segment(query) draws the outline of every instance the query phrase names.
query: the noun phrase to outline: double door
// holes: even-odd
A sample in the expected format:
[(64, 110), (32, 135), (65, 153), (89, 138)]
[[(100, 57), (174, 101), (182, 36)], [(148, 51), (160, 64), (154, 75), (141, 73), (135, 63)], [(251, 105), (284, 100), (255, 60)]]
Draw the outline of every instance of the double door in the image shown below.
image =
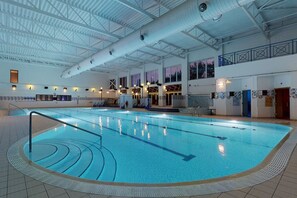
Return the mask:
[(166, 106), (171, 106), (172, 104), (172, 96), (175, 95), (181, 95), (181, 93), (179, 92), (173, 92), (169, 93), (166, 93)]

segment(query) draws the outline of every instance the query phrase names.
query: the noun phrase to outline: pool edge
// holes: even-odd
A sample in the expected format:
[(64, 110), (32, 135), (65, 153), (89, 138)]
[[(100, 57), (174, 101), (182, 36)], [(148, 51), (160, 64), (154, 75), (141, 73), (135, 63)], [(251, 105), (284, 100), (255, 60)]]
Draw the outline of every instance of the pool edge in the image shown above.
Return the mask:
[[(42, 170), (38, 167), (32, 166), (32, 163), (24, 156), (20, 156), (19, 148), (23, 146), (27, 137), (20, 140), (10, 147), (7, 155), (10, 162), (13, 166), (24, 174), (46, 183), (65, 188), (83, 192), (106, 195), (123, 196), (155, 197), (170, 196), (184, 196), (201, 195), (227, 191), (250, 186), (258, 184), (268, 180), (279, 174), (285, 167), (297, 142), (297, 132), (295, 127), (291, 126), (292, 130), (285, 136), (263, 161), (262, 163), (253, 168), (241, 173), (230, 176), (207, 180), (188, 182), (165, 184), (134, 184), (120, 183), (102, 182), (76, 178), (47, 170), (46, 171)], [(282, 163), (285, 160), (285, 164), (281, 163), (282, 167), (279, 167), (280, 163), (272, 163), (276, 157), (280, 153), (286, 154), (278, 157), (277, 162), (281, 159)], [(272, 166), (272, 169), (266, 170), (268, 166)], [(16, 151), (17, 147), (17, 155), (11, 151)], [(289, 140), (293, 141), (293, 144), (290, 144)], [(290, 147), (286, 149), (281, 149), (284, 147)], [(279, 170), (276, 173), (273, 169)], [(37, 135), (43, 132), (38, 133), (34, 133)], [(33, 174), (37, 172), (40, 174)], [(265, 174), (263, 176), (263, 170)]]

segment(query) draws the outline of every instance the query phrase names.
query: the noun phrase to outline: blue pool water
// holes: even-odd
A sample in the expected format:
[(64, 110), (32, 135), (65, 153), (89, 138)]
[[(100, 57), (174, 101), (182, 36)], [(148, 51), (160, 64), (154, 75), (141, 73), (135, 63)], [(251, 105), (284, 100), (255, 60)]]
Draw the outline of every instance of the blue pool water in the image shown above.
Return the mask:
[(284, 138), (291, 128), (286, 126), (273, 124), (231, 121), (183, 116), (115, 110), (84, 108), (70, 108), (60, 109), (34, 109), (34, 110), (51, 116), (102, 135), (103, 139), (102, 148), (97, 136), (63, 125), (36, 136), (33, 139), (33, 151), (29, 155), (27, 142), (24, 146), (24, 153), (31, 160), (40, 166), (60, 173), (87, 179), (111, 182), (140, 183), (148, 184), (186, 182), (218, 178), (244, 172), (259, 165), (278, 143)]

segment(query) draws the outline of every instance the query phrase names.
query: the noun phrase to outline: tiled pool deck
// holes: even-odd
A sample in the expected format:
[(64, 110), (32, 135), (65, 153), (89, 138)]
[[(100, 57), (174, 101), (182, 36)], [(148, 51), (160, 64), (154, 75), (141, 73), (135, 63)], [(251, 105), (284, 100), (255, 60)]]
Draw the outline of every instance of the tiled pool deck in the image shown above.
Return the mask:
[[(8, 161), (7, 156), (7, 152), (10, 146), (22, 138), (28, 135), (28, 117), (1, 117), (0, 120), (0, 198), (9, 197), (17, 198), (30, 197), (42, 198), (53, 197), (57, 198), (62, 197), (79, 198), (81, 197), (88, 198), (98, 197), (96, 198), (116, 197), (114, 196), (108, 196), (83, 193), (65, 189), (43, 183), (25, 175), (16, 170)], [(295, 147), (287, 166), (281, 173), (274, 178), (257, 185), (250, 187), (222, 193), (212, 194), (200, 196), (190, 196), (193, 198), (239, 198), (243, 197), (250, 198), (267, 198), (265, 197), (286, 198), (297, 198), (297, 151)], [(291, 124), (293, 126), (297, 126), (297, 121), (286, 121), (270, 119), (266, 120), (261, 120), (259, 121), (276, 122), (287, 124)]]

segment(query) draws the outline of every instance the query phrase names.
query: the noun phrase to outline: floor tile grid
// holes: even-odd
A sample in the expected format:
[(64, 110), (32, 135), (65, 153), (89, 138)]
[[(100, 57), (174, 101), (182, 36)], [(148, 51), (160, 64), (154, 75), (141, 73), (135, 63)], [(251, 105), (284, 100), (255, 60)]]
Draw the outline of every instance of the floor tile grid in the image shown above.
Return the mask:
[[(226, 197), (226, 195), (230, 197), (230, 196), (235, 197), (241, 197), (243, 196), (238, 196), (238, 193), (234, 194), (234, 191), (230, 191), (230, 192), (223, 193), (210, 195), (200, 196), (192, 196), (195, 197), (217, 197)], [(255, 187), (252, 188), (241, 189), (238, 191), (245, 193), (246, 193), (246, 197), (256, 197), (251, 194), (248, 193), (254, 188), (257, 188)], [(107, 197), (105, 196), (86, 194), (82, 193), (82, 197)], [(4, 151), (3, 146), (3, 139), (4, 133), (1, 133), (0, 135), (1, 139), (0, 144), (1, 151), (2, 151)], [(0, 163), (1, 170), (3, 169), (5, 173), (5, 168), (7, 171), (8, 167), (7, 163), (4, 169), (3, 168), (3, 164), (2, 159)], [(296, 151), (294, 151), (293, 156), (295, 156), (294, 159), (296, 165), (297, 154)], [(290, 164), (294, 164), (295, 163), (289, 162), (289, 164), (286, 170), (290, 169)], [(289, 177), (283, 174), (282, 175), (281, 179), (285, 177), (287, 180), (288, 178)], [(279, 195), (275, 194), (274, 198), (275, 197), (282, 197)], [(7, 146), (5, 150), (7, 150), (9, 144), (7, 144)], [(72, 196), (68, 194), (69, 198), (70, 197)], [(15, 140), (10, 141), (8, 142), (12, 142)], [(34, 182), (33, 178), (32, 181), (30, 182)], [(10, 136), (9, 139), (12, 139)], [(30, 179), (30, 177), (25, 177), (28, 178)], [(26, 185), (27, 183), (27, 179), (26, 180)], [(2, 128), (2, 124), (1, 122), (1, 126)], [(1, 128), (1, 132), (3, 131)], [(3, 156), (3, 152), (2, 152), (2, 156)], [(297, 170), (296, 166), (295, 169), (296, 170)], [(44, 184), (42, 185), (46, 185), (48, 184)], [(23, 135), (25, 134), (24, 132)], [(280, 180), (279, 178), (279, 180), (278, 183)], [(289, 160), (291, 161), (291, 159)], [(273, 178), (272, 180), (274, 180)], [(260, 185), (262, 185), (261, 183)], [(30, 187), (29, 185), (28, 187)], [(2, 198), (1, 195), (0, 196)], [(40, 195), (39, 197), (41, 197)], [(291, 157), (292, 159), (292, 156)], [(276, 189), (275, 190), (276, 192)], [(287, 194), (286, 195), (287, 197)]]

